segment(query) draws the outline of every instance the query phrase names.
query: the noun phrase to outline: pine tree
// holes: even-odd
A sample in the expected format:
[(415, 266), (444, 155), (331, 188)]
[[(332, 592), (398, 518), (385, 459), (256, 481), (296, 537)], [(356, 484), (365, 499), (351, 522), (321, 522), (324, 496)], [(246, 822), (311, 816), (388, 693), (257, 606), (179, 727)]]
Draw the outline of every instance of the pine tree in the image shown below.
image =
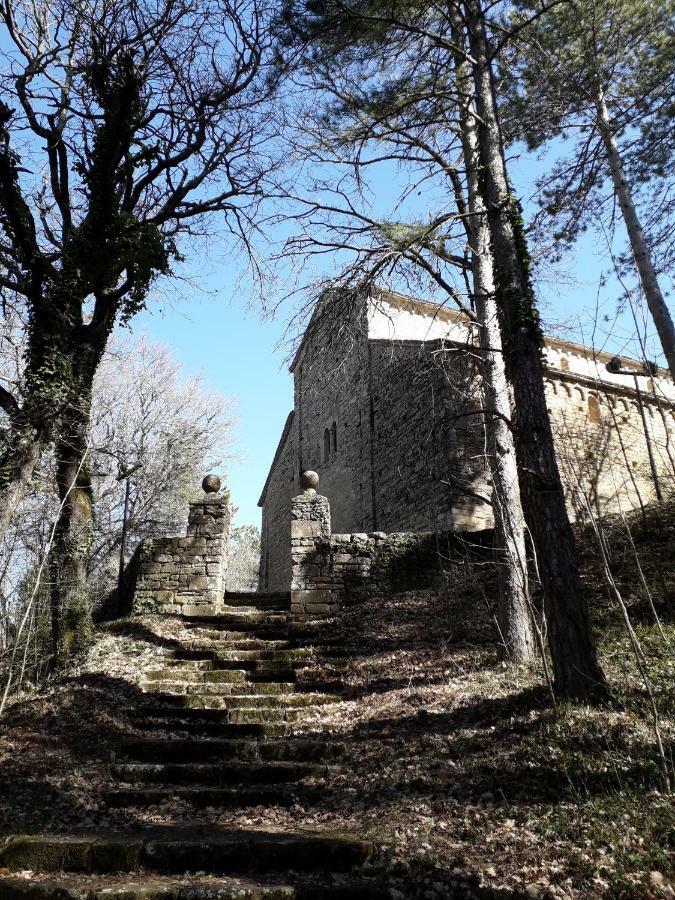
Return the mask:
[[(647, 183), (649, 204), (666, 180), (672, 186), (675, 140), (675, 34), (671, 25), (675, 19), (674, 0), (595, 0), (553, 4), (543, 15), (533, 15), (540, 5), (532, 0), (518, 0), (513, 23), (516, 27), (527, 22), (512, 48), (505, 74), (511, 135), (525, 139), (532, 150), (556, 138), (574, 138), (574, 150), (547, 175), (542, 198), (558, 240), (573, 241), (597, 213), (602, 188), (609, 183), (625, 224), (634, 267), (671, 373), (675, 378), (675, 328), (659, 280), (654, 247), (643, 227), (638, 201), (641, 187)], [(672, 252), (672, 239), (666, 236), (667, 256)]]

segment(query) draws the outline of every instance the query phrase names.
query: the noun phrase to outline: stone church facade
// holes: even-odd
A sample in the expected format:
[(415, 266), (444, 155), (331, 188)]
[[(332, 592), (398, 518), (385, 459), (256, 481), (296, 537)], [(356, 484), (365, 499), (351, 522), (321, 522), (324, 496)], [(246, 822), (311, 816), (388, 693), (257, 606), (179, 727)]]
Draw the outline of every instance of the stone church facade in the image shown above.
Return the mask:
[[(300, 493), (300, 473), (311, 468), (320, 475), (320, 492), (330, 500), (332, 533), (414, 532), (482, 529), (491, 525), (490, 486), (484, 459), (484, 420), (480, 413), (480, 382), (475, 342), (468, 319), (458, 312), (384, 290), (338, 308), (333, 300), (318, 306), (290, 368), (294, 378), (294, 408), (287, 419), (259, 503), (262, 508), (260, 590), (288, 590), (291, 576), (289, 513), (291, 498)], [(605, 367), (611, 355), (564, 340), (547, 337), (545, 347), (546, 389), (570, 511), (575, 518), (584, 517), (586, 499), (600, 512), (626, 510), (655, 499), (654, 469), (662, 495), (675, 491), (675, 386), (662, 369), (654, 378), (645, 377), (639, 363), (622, 357), (622, 369), (639, 374), (640, 399), (630, 374), (612, 374)]]

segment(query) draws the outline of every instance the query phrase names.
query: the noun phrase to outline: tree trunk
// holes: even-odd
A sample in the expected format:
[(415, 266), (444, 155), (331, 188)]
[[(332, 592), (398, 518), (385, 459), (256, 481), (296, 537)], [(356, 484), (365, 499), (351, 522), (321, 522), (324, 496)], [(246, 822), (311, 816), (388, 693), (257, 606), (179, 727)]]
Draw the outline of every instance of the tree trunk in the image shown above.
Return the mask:
[(50, 563), (52, 581), (51, 590), (52, 638), (55, 665), (60, 668), (70, 659), (79, 655), (85, 650), (91, 636), (92, 616), (87, 586), (87, 570), (93, 531), (93, 504), (92, 489), (86, 461), (90, 412), (90, 392), (85, 390), (79, 404), (70, 408), (66, 414), (61, 431), (55, 443), (58, 491), (61, 507), (56, 527)]
[(675, 327), (657, 278), (649, 248), (645, 239), (632, 196), (631, 190), (624, 169), (601, 85), (596, 81), (596, 95), (594, 99), (598, 117), (597, 121), (611, 173), (614, 187), (628, 235), (640, 281), (650, 313), (654, 322), (671, 375), (675, 380)]
[(20, 432), (13, 438), (13, 442), (18, 449), (8, 452), (0, 467), (0, 475), (2, 486), (0, 490), (0, 543), (12, 523), (14, 517), (24, 498), (45, 447), (42, 437), (33, 429), (27, 429), (24, 433)]
[(496, 281), (496, 292), (507, 370), (514, 392), (514, 428), (524, 509), (534, 545), (543, 589), (555, 690), (562, 697), (584, 699), (603, 695), (606, 691), (603, 673), (597, 661), (587, 606), (581, 589), (573, 537), (556, 460), (552, 433), (546, 403), (542, 362), (542, 336), (529, 277), (529, 263), (518, 210), (509, 190), (492, 78), (492, 73), (482, 10), (477, 0), (465, 0), (466, 19), (472, 61), (478, 129), (479, 177), (482, 197), (486, 206)]
[[(528, 585), (524, 515), (521, 502), (515, 446), (510, 426), (511, 408), (499, 324), (489, 232), (484, 202), (480, 194), (476, 162), (477, 142), (475, 119), (465, 98), (460, 111), (460, 121), (468, 190), (469, 224), (468, 229), (471, 241), (474, 302), (479, 329), (483, 394), (485, 403), (488, 460), (493, 486), (493, 508), (497, 549), (498, 603), (497, 619), (505, 657), (515, 662), (530, 664), (535, 656)], [(470, 84), (470, 70), (463, 60), (457, 59), (457, 78), (460, 92), (464, 93)]]

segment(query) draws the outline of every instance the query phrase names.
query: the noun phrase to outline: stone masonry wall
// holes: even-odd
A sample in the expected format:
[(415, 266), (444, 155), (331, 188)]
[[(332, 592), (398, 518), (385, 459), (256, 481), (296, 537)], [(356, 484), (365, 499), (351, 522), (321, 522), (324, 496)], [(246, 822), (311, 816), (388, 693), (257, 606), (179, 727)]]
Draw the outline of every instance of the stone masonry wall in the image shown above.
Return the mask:
[(259, 576), (259, 590), (264, 591), (289, 591), (291, 576), (290, 540), (288, 525), (289, 510), (292, 497), (298, 492), (299, 482), (296, 475), (297, 461), (297, 445), (298, 441), (296, 416), (292, 412), (287, 421), (265, 491), (261, 527), (261, 554)]
[(645, 422), (661, 492), (664, 497), (675, 495), (675, 417), (672, 407), (647, 395), (642, 399), (646, 419), (643, 424), (635, 391), (623, 391), (566, 377), (563, 373), (549, 372), (546, 379), (546, 392), (560, 468), (570, 513), (574, 519), (582, 520), (588, 517), (586, 501), (600, 514), (625, 511), (656, 500), (655, 484), (649, 460)]
[(463, 535), (458, 532), (385, 533), (332, 535), (329, 542), (319, 542), (318, 550), (325, 560), (324, 571), (330, 573), (335, 589), (339, 591), (342, 602), (349, 604), (388, 594), (410, 590), (439, 589), (445, 585), (458, 561), (493, 562), (493, 531), (488, 529)]
[[(463, 535), (457, 532), (441, 533), (412, 533), (386, 534), (382, 532), (345, 534), (330, 534), (330, 505), (326, 498), (309, 489), (293, 499), (291, 507), (291, 538), (293, 569), (291, 596), (291, 610), (295, 620), (301, 622), (315, 621), (336, 615), (341, 605), (365, 601), (388, 593), (417, 589), (440, 588), (445, 584), (458, 560), (492, 561), (494, 536), (491, 530)], [(305, 473), (312, 478), (318, 483), (315, 473)]]
[(491, 491), (484, 464), (484, 418), (475, 414), (481, 406), (476, 358), (455, 344), (438, 340), (421, 344), (417, 341), (371, 341), (372, 371), (371, 385), (374, 410), (374, 478), (376, 502), (376, 529), (387, 532), (444, 531), (454, 528), (477, 530), (491, 526), (491, 507), (480, 498), (490, 496)]
[(188, 614), (198, 613), (206, 607), (218, 607), (223, 601), (230, 519), (228, 502), (223, 497), (208, 497), (190, 504), (186, 537), (171, 537), (148, 539), (140, 544), (127, 569), (126, 597), (121, 609), (123, 613), (154, 611)]
[(318, 317), (294, 365), (295, 391), (294, 404), (298, 430), (296, 477), (306, 470), (316, 471), (321, 477), (321, 492), (329, 499), (334, 530), (374, 530), (371, 472), (371, 416), (367, 330), (364, 306), (356, 308), (345, 313), (345, 322), (338, 322), (333, 315)]

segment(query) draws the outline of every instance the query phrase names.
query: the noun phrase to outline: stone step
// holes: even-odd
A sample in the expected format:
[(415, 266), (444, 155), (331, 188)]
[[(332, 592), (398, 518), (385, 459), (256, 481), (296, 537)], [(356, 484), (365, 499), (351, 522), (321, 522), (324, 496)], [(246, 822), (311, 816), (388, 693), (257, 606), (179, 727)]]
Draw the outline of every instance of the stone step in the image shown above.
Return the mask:
[(140, 687), (145, 691), (166, 693), (172, 695), (190, 695), (194, 694), (242, 697), (257, 695), (289, 695), (295, 692), (295, 682), (277, 682), (267, 681), (254, 684), (237, 680), (232, 682), (224, 681), (203, 682), (205, 681), (193, 682), (177, 679), (172, 681), (152, 680), (141, 682)]
[(173, 738), (142, 738), (123, 741), (119, 745), (120, 754), (129, 760), (158, 763), (216, 762), (220, 763), (238, 761), (268, 762), (272, 761), (323, 762), (336, 759), (343, 755), (346, 749), (345, 742), (292, 737), (255, 740), (241, 738), (219, 739), (182, 739)]
[(251, 679), (253, 675), (259, 676), (264, 680), (271, 680), (267, 673), (277, 680), (294, 680), (287, 677), (282, 678), (277, 676), (279, 672), (286, 672), (294, 674), (309, 664), (307, 660), (278, 661), (274, 659), (221, 659), (213, 651), (173, 651), (179, 653), (184, 653), (191, 657), (201, 657), (207, 656), (211, 659), (213, 667), (221, 671), (226, 669), (243, 671), (247, 679)]
[(226, 713), (227, 721), (233, 724), (296, 723), (303, 720), (311, 709), (307, 707), (302, 708), (276, 707), (232, 707), (225, 698), (192, 695), (179, 697), (186, 707), (201, 710), (221, 710)]
[(145, 674), (145, 682), (179, 682), (187, 684), (192, 684), (210, 682), (246, 683), (246, 672), (242, 670), (231, 669), (225, 670), (215, 670), (213, 661), (210, 669), (183, 668), (178, 665), (174, 665), (167, 668), (148, 670)]
[(199, 626), (210, 625), (222, 628), (226, 627), (232, 629), (242, 625), (258, 624), (263, 625), (283, 625), (288, 627), (290, 619), (289, 614), (285, 612), (270, 610), (259, 610), (252, 606), (229, 606), (225, 605), (216, 616), (194, 616), (186, 617), (186, 623)]
[(196, 621), (188, 621), (183, 623), (187, 631), (191, 634), (196, 634), (203, 630), (207, 630), (224, 634), (235, 634), (241, 637), (249, 635), (273, 639), (283, 639), (292, 635), (299, 640), (303, 638), (297, 635), (288, 622), (277, 622), (265, 623), (240, 617), (239, 622), (213, 620), (204, 622)]
[(177, 786), (118, 788), (104, 791), (102, 797), (106, 807), (115, 809), (130, 808), (143, 809), (160, 806), (178, 801), (200, 808), (209, 807), (235, 809), (244, 809), (248, 807), (287, 807), (299, 802), (308, 803), (315, 801), (323, 791), (319, 788), (292, 784), (276, 784), (274, 785), (241, 785), (225, 787)]
[(135, 711), (133, 717), (140, 719), (135, 723), (136, 728), (150, 732), (168, 730), (183, 737), (190, 735), (229, 738), (252, 737), (281, 737), (289, 733), (291, 723), (264, 723), (234, 724), (222, 719), (224, 713), (220, 710), (206, 710), (185, 708), (181, 709), (164, 709), (147, 706)]
[(159, 876), (90, 876), (62, 875), (58, 878), (46, 879), (5, 878), (0, 880), (0, 897), (4, 900), (291, 900), (311, 895), (297, 894), (295, 886), (254, 883), (250, 880), (205, 878), (170, 879)]
[(206, 652), (212, 653), (214, 661), (242, 661), (273, 660), (277, 662), (289, 662), (305, 660), (311, 658), (315, 655), (311, 648), (278, 649), (238, 650), (228, 650), (209, 644), (194, 641), (186, 641), (184, 646), (186, 650)]
[(146, 871), (175, 874), (200, 871), (218, 874), (260, 874), (275, 872), (348, 872), (365, 863), (373, 853), (372, 843), (340, 835), (315, 833), (293, 833), (251, 829), (238, 831), (203, 827), (181, 829), (169, 827), (138, 832), (91, 832), (87, 834), (18, 836), (9, 839), (0, 853), (0, 868), (7, 868), (10, 873), (18, 871), (102, 873)]
[(250, 606), (261, 610), (266, 609), (276, 609), (289, 611), (291, 600), (289, 592), (266, 593), (242, 592), (232, 592), (226, 591), (222, 600), (228, 607)]
[(233, 763), (175, 763), (161, 764), (131, 763), (112, 765), (111, 770), (112, 777), (124, 784), (196, 785), (203, 786), (250, 785), (278, 784), (298, 781), (308, 777), (325, 777), (329, 771), (327, 766), (314, 763), (292, 762), (235, 762)]
[[(198, 708), (205, 703), (203, 708), (235, 710), (240, 709), (277, 709), (298, 710), (316, 707), (338, 702), (336, 695), (303, 693), (232, 695), (221, 692), (227, 685), (195, 685), (193, 691), (186, 693), (181, 691), (174, 693), (163, 688), (161, 695), (176, 699), (177, 705)], [(153, 685), (147, 694), (155, 693)]]
[(178, 659), (168, 655), (159, 657), (163, 668), (174, 668), (192, 672), (202, 672), (214, 668), (213, 660), (209, 659)]
[[(2, 900), (389, 900), (393, 897), (423, 897), (428, 890), (425, 885), (402, 883), (400, 879), (391, 884), (381, 876), (364, 878), (352, 875), (340, 875), (335, 878), (323, 878), (295, 876), (292, 885), (286, 873), (279, 875), (283, 882), (275, 883), (267, 877), (264, 881), (234, 878), (207, 876), (174, 877), (163, 875), (79, 875), (70, 873), (48, 878), (7, 877), (1, 880)], [(447, 899), (468, 897), (465, 885), (455, 890), (448, 886)]]
[(196, 641), (217, 651), (226, 650), (284, 650), (293, 649), (287, 639), (265, 639), (249, 634), (240, 639), (230, 639), (231, 632), (208, 631), (200, 634), (195, 638), (191, 638), (191, 642)]
[(288, 640), (288, 631), (273, 628), (269, 633), (267, 628), (238, 630), (229, 628), (217, 628), (200, 625), (189, 627), (188, 631), (191, 637), (198, 638), (208, 636), (215, 640), (231, 640), (235, 641), (254, 640), (270, 640), (274, 641), (283, 640)]

